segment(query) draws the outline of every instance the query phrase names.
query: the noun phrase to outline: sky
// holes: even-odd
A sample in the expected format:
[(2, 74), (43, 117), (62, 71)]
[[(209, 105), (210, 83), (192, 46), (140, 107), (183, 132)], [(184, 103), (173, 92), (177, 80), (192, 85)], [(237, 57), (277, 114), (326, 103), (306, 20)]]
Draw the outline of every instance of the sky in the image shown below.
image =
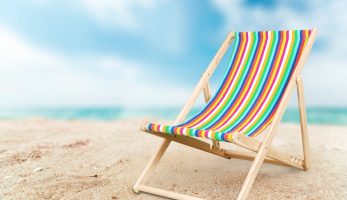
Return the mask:
[[(345, 23), (347, 19), (347, 1), (332, 1), (318, 0), (314, 1), (256, 0), (235, 1), (221, 0), (206, 1), (192, 0), (97, 0), (28, 0), (8, 1), (0, 1), (0, 107), (63, 107), (114, 106), (131, 107), (182, 106), (193, 90), (200, 77), (229, 31), (248, 31), (317, 28), (318, 33), (316, 42), (303, 72), (307, 106), (347, 106), (347, 41), (343, 38), (347, 31)], [(226, 68), (226, 60), (222, 61), (211, 81), (214, 92)]]

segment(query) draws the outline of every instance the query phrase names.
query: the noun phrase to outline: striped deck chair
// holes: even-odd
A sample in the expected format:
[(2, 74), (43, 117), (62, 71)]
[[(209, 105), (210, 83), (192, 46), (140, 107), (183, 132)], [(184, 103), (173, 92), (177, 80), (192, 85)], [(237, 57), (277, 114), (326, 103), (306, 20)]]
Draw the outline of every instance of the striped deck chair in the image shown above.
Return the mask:
[[(145, 122), (140, 126), (143, 131), (165, 138), (160, 148), (153, 156), (133, 187), (136, 194), (140, 191), (175, 199), (200, 199), (200, 198), (148, 186), (144, 184), (150, 174), (158, 163), (171, 141), (173, 141), (211, 153), (228, 159), (232, 158), (253, 160), (253, 163), (239, 194), (237, 200), (246, 199), (263, 162), (295, 167), (304, 170), (309, 169), (309, 158), (306, 115), (303, 93), (303, 86), (300, 73), (314, 42), (316, 34), (316, 29), (309, 30), (274, 31), (252, 32), (230, 32), (198, 83), (192, 95), (181, 111), (173, 125), (169, 125)], [(271, 146), (271, 142), (281, 121), (282, 116), (290, 98), (291, 91), (296, 84), (297, 88), (303, 148), (304, 152), (303, 159), (280, 151)], [(232, 49), (230, 61), (225, 77), (215, 95), (211, 97), (208, 80), (230, 45)], [(184, 120), (200, 93), (203, 91), (207, 104), (200, 112), (190, 119)], [(253, 153), (223, 149), (219, 146), (219, 142), (226, 142), (234, 144), (255, 152)], [(261, 133), (266, 134), (263, 141), (253, 138)], [(197, 138), (207, 138), (212, 140), (211, 144)]]

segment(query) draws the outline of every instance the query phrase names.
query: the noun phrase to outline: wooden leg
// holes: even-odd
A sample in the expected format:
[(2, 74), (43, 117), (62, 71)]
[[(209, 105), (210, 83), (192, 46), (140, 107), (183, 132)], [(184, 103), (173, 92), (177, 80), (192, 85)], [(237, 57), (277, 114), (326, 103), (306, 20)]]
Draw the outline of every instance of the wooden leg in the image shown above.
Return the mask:
[(263, 143), (260, 148), (256, 157), (252, 165), (244, 183), (239, 194), (237, 198), (237, 200), (245, 200), (247, 197), (249, 193), (257, 175), (258, 174), (262, 164), (263, 164), (265, 158), (268, 150), (268, 144), (272, 141), (270, 140), (268, 141)]
[(310, 158), (309, 155), (309, 147), (308, 136), (307, 123), (306, 108), (304, 99), (304, 95), (303, 84), (301, 76), (298, 76), (297, 81), (297, 88), (298, 100), (300, 116), (301, 132), (303, 145), (304, 157), (304, 167), (306, 171), (309, 167)]
[(133, 190), (137, 193), (139, 193), (139, 185), (145, 182), (148, 178), (151, 173), (155, 168), (157, 164), (158, 164), (164, 153), (168, 147), (171, 141), (172, 140), (166, 139), (165, 139), (156, 153), (154, 154), (149, 162), (134, 185), (133, 188)]

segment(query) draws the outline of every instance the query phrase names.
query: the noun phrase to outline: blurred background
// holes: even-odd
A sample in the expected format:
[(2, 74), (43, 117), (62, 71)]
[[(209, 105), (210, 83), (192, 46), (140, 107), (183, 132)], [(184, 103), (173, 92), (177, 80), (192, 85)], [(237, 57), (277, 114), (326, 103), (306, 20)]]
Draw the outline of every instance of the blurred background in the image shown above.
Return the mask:
[[(236, 1), (220, 0), (206, 1), (160, 0), (77, 0), (73, 1), (61, 0), (28, 0), (8, 1), (0, 1), (0, 119), (10, 119), (40, 117), (58, 119), (86, 119), (109, 120), (124, 118), (139, 118), (148, 117), (173, 119), (187, 100), (195, 85), (229, 31), (246, 31), (318, 28), (318, 37), (303, 73), (309, 122), (321, 124), (347, 124), (347, 42), (344, 38), (347, 31), (346, 18), (347, 1), (332, 1), (318, 0), (314, 1), (254, 0)], [(295, 94), (283, 119), (288, 122), (298, 122)], [(211, 80), (213, 92), (222, 78), (226, 67), (227, 55)], [(203, 105), (202, 97), (197, 103), (192, 115)]]

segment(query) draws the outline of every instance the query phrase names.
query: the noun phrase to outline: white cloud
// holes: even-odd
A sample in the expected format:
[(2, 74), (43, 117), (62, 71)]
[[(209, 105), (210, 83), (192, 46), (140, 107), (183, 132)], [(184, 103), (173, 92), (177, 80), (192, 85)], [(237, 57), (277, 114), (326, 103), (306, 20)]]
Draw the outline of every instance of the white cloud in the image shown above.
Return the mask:
[(135, 61), (131, 61), (112, 56), (105, 55), (95, 56), (86, 55), (77, 57), (71, 57), (59, 54), (37, 46), (28, 42), (19, 35), (18, 35), (4, 26), (0, 26), (0, 92), (0, 106), (89, 106), (94, 105), (98, 106), (103, 105), (140, 106), (152, 106), (178, 105), (182, 104), (188, 97), (188, 92), (184, 87), (168, 82), (155, 73), (146, 71), (147, 67), (142, 63)]
[(305, 10), (301, 10), (290, 6), (290, 2), (283, 0), (277, 2), (273, 8), (266, 8), (263, 6), (248, 6), (242, 1), (238, 0), (234, 1), (220, 0), (214, 0), (214, 5), (221, 13), (224, 16), (226, 23), (223, 31), (229, 30), (242, 31), (267, 30), (276, 29), (297, 29), (318, 27), (318, 39), (330, 42), (327, 45), (336, 51), (345, 50), (347, 42), (340, 40), (340, 36), (347, 31), (347, 27), (343, 25), (347, 16), (345, 12), (345, 7), (347, 7), (347, 1), (337, 1), (329, 2), (322, 0), (299, 2), (296, 3), (300, 4), (304, 4)]
[(276, 5), (272, 7), (256, 5), (249, 6), (240, 0), (233, 1), (223, 0), (214, 0), (214, 6), (224, 17), (225, 21), (225, 25), (221, 32), (234, 31), (276, 30), (277, 29), (294, 29), (311, 28), (316, 27), (318, 31), (315, 50), (311, 54), (303, 72), (305, 81), (307, 102), (310, 105), (347, 105), (347, 93), (342, 91), (347, 91), (347, 85), (345, 79), (347, 72), (347, 60), (345, 56), (347, 49), (347, 40), (342, 39), (347, 31), (347, 26), (344, 26), (347, 15), (345, 11), (347, 5), (347, 1), (324, 1), (324, 0), (297, 2), (297, 6), (300, 4), (305, 4), (303, 9), (293, 8), (292, 1), (276, 1)]
[(82, 6), (87, 12), (98, 24), (107, 29), (115, 29), (118, 31), (122, 31), (147, 42), (149, 46), (169, 53), (180, 54), (184, 53), (188, 49), (189, 37), (188, 39), (189, 29), (189, 21), (187, 15), (190, 13), (187, 13), (182, 2), (168, 0), (164, 1), (154, 0), (85, 0), (80, 0)]
[(110, 26), (114, 25), (127, 30), (136, 31), (140, 26), (140, 20), (136, 13), (144, 11), (150, 11), (155, 5), (155, 1), (151, 0), (126, 0), (128, 1), (122, 0), (101, 0), (97, 1), (93, 0), (81, 0), (81, 2), (90, 14), (99, 22), (103, 25)]

